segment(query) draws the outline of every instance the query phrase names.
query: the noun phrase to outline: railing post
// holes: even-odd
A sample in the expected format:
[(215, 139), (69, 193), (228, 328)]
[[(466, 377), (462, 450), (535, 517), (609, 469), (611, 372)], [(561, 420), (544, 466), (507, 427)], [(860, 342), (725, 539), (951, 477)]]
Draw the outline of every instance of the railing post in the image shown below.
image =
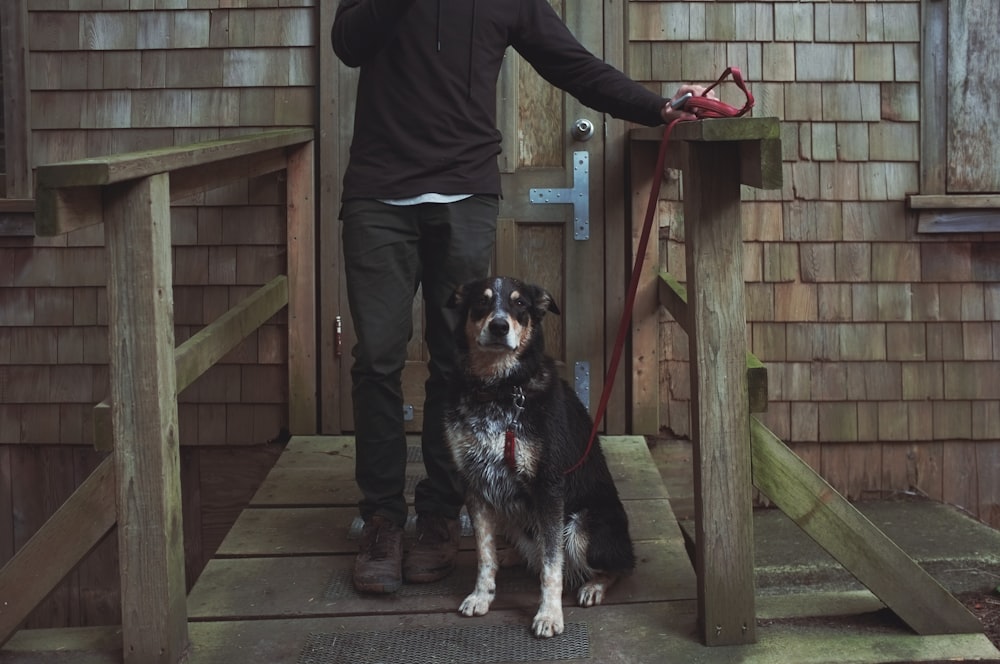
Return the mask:
[(740, 207), (740, 150), (737, 142), (689, 142), (684, 180), (685, 251), (688, 294), (692, 437), (694, 442), (696, 543), (696, 563), (699, 588), (699, 617), (706, 645), (723, 645), (755, 642), (755, 625), (749, 413), (747, 397), (745, 320)]
[(174, 344), (169, 175), (158, 174), (107, 186), (104, 191), (105, 236), (108, 259), (109, 343), (112, 421), (118, 488), (118, 532), (121, 586), (123, 657), (126, 664), (176, 663), (182, 658), (188, 642), (181, 495), (179, 475), (179, 447)]
[(316, 290), (316, 260), (314, 143), (310, 141), (294, 149), (288, 156), (286, 194), (289, 294), (288, 329), (289, 429), (293, 435), (313, 435), (318, 431), (317, 413)]

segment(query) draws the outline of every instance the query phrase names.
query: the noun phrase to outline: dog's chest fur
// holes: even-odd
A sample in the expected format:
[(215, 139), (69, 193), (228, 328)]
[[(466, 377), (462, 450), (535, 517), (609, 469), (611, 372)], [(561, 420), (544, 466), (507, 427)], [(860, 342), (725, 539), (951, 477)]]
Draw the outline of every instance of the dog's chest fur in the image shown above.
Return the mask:
[[(525, 488), (537, 475), (540, 458), (540, 442), (532, 430), (529, 413), (523, 412), (518, 416), (512, 399), (483, 402), (472, 395), (461, 399), (447, 425), (447, 435), (456, 465), (473, 490), (494, 507), (507, 509), (524, 497)], [(507, 450), (508, 430), (513, 434), (513, 454), (509, 459)]]

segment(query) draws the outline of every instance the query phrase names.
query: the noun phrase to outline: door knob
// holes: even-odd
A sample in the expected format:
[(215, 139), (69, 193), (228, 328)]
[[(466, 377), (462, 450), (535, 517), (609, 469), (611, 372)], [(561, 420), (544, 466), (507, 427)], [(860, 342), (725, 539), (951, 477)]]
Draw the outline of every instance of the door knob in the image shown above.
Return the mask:
[(571, 129), (571, 133), (574, 139), (580, 141), (587, 141), (593, 136), (595, 129), (594, 124), (589, 120), (585, 118), (580, 118), (575, 121)]

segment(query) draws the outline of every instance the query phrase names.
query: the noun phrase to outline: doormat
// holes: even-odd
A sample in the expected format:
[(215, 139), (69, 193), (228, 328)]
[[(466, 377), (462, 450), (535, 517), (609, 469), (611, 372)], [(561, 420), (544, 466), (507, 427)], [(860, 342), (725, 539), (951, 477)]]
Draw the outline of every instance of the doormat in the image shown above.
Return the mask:
[(555, 638), (539, 639), (532, 637), (529, 627), (515, 625), (452, 627), (431, 629), (348, 633), (344, 634), (322, 633), (310, 634), (296, 664), (491, 664), (503, 662), (531, 662), (585, 659), (590, 658), (589, 631), (586, 623), (567, 623), (563, 634)]

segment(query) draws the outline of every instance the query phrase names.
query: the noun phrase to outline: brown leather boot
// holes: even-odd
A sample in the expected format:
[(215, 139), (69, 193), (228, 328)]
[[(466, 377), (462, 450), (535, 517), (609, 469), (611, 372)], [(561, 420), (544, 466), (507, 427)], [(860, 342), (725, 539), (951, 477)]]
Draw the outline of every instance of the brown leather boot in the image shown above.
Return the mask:
[(354, 563), (353, 580), (355, 588), (360, 592), (386, 594), (396, 592), (402, 584), (402, 548), (403, 529), (385, 517), (373, 516), (366, 521), (361, 534), (358, 554)]
[(404, 558), (403, 569), (404, 578), (411, 583), (430, 583), (448, 576), (454, 568), (461, 534), (458, 520), (429, 514), (419, 514), (417, 520), (416, 532), (417, 536)]

